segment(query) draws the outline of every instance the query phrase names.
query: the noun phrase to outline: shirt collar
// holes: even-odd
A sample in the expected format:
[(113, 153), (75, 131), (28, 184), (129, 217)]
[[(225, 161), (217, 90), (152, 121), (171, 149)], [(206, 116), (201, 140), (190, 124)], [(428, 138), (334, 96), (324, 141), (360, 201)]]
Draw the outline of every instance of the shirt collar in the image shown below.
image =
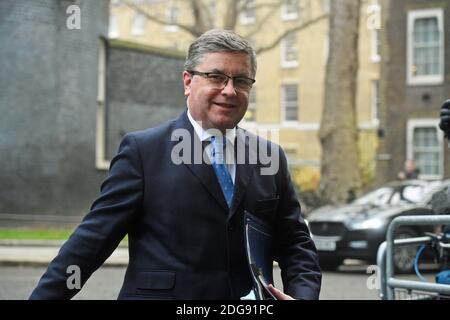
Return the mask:
[[(194, 130), (201, 141), (208, 141), (210, 140), (212, 135), (207, 131), (193, 118), (191, 114), (188, 106), (187, 112), (188, 118), (194, 128)], [(227, 143), (232, 143), (230, 144), (234, 145), (236, 134), (236, 127), (232, 128), (234, 129), (227, 129), (226, 131), (226, 135)]]

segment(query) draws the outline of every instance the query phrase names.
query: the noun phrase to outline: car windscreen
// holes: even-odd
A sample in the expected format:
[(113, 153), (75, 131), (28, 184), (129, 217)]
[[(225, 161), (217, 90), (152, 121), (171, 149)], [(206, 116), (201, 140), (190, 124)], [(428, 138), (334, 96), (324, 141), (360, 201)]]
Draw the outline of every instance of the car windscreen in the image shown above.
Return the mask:
[(360, 205), (364, 205), (368, 204), (379, 205), (387, 204), (392, 195), (394, 191), (394, 189), (390, 187), (383, 187), (378, 189), (377, 189), (355, 200), (354, 203)]
[(354, 201), (355, 204), (360, 205), (372, 205), (376, 206), (389, 205), (393, 205), (407, 203), (418, 203), (423, 199), (424, 195), (424, 186), (420, 185), (407, 185), (400, 187), (383, 187), (375, 190), (369, 193)]

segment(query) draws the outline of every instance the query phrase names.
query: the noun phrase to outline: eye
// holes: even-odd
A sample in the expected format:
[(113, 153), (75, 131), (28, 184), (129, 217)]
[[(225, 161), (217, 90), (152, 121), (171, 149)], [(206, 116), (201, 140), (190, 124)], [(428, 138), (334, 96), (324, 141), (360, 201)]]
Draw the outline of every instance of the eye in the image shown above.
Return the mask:
[(219, 74), (210, 73), (209, 75), (208, 73), (208, 79), (209, 79), (214, 82), (219, 83), (223, 83), (225, 81), (226, 77), (226, 76)]
[(245, 87), (250, 87), (252, 86), (252, 82), (249, 79), (241, 77), (236, 77), (234, 81), (236, 86)]

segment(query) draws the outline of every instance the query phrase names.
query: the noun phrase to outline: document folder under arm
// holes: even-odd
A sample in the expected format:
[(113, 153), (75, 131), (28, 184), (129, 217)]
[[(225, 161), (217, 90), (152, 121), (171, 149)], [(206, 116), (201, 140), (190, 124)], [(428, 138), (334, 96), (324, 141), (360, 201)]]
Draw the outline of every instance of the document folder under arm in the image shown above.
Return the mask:
[(273, 228), (266, 222), (245, 210), (244, 218), (246, 249), (248, 263), (254, 286), (256, 298), (259, 300), (277, 300), (268, 288), (268, 284), (273, 284), (273, 263), (274, 249)]

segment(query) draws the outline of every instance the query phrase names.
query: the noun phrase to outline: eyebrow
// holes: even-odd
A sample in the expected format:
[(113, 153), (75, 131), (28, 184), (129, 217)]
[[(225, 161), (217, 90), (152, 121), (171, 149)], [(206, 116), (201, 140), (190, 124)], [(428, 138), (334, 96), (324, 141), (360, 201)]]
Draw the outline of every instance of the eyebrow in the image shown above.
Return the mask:
[[(212, 69), (212, 70), (208, 72), (211, 73), (218, 73), (226, 75), (226, 73), (222, 70), (216, 69)], [(250, 76), (246, 74), (238, 74), (233, 76), (234, 77), (242, 77), (249, 78)]]

